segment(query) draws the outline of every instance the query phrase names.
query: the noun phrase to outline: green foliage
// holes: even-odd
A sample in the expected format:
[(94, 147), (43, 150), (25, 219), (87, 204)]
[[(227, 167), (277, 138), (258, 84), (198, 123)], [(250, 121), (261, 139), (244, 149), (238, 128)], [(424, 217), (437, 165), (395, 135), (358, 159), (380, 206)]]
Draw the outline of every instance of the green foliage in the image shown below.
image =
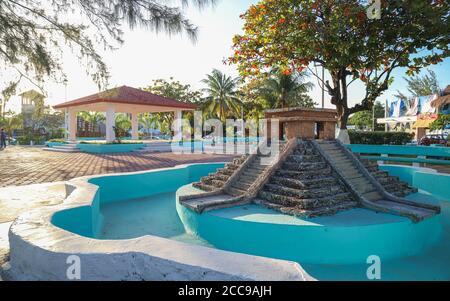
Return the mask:
[(348, 131), (350, 138), (351, 144), (361, 144), (382, 145), (386, 144), (389, 145), (403, 145), (409, 142), (413, 139), (414, 135), (409, 133), (403, 132), (363, 132), (350, 130)]
[(56, 138), (51, 139), (47, 140), (47, 142), (53, 142), (62, 143), (66, 144), (68, 142), (64, 139)]
[[(17, 74), (20, 82), (21, 77), (40, 82), (49, 76), (59, 80), (65, 77), (62, 71), (62, 57), (63, 49), (70, 48), (97, 84), (104, 87), (109, 76), (107, 68), (98, 49), (112, 49), (123, 43), (123, 29), (125, 24), (130, 28), (140, 27), (158, 32), (165, 32), (171, 35), (185, 32), (194, 42), (197, 35), (197, 27), (190, 22), (180, 8), (157, 0), (136, 0), (132, 1), (114, 0), (105, 1), (97, 0), (57, 0), (49, 1), (27, 0), (6, 0), (0, 2), (0, 60), (9, 72)], [(209, 4), (214, 4), (215, 0), (182, 0), (183, 7), (190, 3), (202, 8)]]
[[(106, 119), (104, 114), (100, 112), (94, 112), (80, 111), (79, 113), (78, 111), (78, 116), (82, 118), (84, 120), (84, 124), (85, 128), (83, 133), (85, 136), (92, 137), (96, 137), (100, 135), (100, 129), (99, 127), (100, 123), (104, 122)], [(81, 135), (81, 130), (80, 133)]]
[(115, 135), (117, 143), (121, 143), (121, 139), (126, 137), (129, 136), (128, 132), (131, 128), (132, 126), (131, 121), (126, 114), (117, 114), (116, 117), (115, 121), (115, 125), (113, 128)]
[(0, 117), (0, 127), (3, 128), (10, 138), (12, 137), (15, 130), (17, 130), (22, 129), (23, 123), (23, 121), (20, 115), (15, 115), (15, 114), (11, 112), (7, 112), (4, 116)]
[(315, 86), (310, 82), (305, 82), (307, 75), (305, 72), (297, 73), (287, 75), (279, 73), (270, 76), (260, 82), (252, 83), (254, 87), (253, 91), (248, 91), (249, 95), (254, 95), (256, 101), (261, 103), (264, 109), (273, 109), (289, 107), (301, 107), (312, 108), (315, 104), (311, 98), (306, 94)]
[(5, 111), (6, 105), (10, 98), (16, 94), (17, 85), (19, 84), (19, 81), (10, 81), (5, 88), (1, 91), (2, 99), (2, 107), (0, 111), (2, 112), (2, 116), (4, 117), (6, 112)]
[[(273, 70), (287, 74), (308, 69), (321, 81), (320, 76), (309, 67), (314, 63), (324, 66), (331, 76), (331, 81), (321, 82), (331, 98), (331, 103), (336, 105), (341, 128), (345, 129), (348, 118), (353, 113), (371, 109), (375, 101), (392, 83), (392, 71), (400, 67), (407, 68), (409, 76), (416, 74), (424, 67), (438, 63), (450, 55), (449, 45), (450, 41), (450, 3), (446, 1), (381, 1), (381, 19), (367, 18), (368, 0), (323, 0), (319, 1), (307, 0), (262, 0), (257, 5), (252, 5), (242, 17), (245, 21), (243, 34), (234, 36), (234, 54), (228, 62), (237, 64), (241, 75), (245, 78), (260, 77)], [(348, 90), (352, 83), (359, 80), (365, 85), (366, 94), (354, 107), (349, 107)]]
[(202, 104), (202, 107), (204, 114), (212, 117), (216, 117), (224, 123), (228, 117), (240, 117), (242, 112), (242, 103), (237, 89), (238, 89), (239, 78), (233, 78), (228, 76), (217, 69), (213, 69), (212, 73), (207, 75), (207, 78), (201, 81), (207, 86), (203, 90), (207, 95)]
[[(421, 76), (417, 76), (409, 78), (404, 78), (407, 83), (407, 89), (413, 97), (425, 96), (435, 94), (440, 94), (441, 90), (437, 77), (436, 73), (428, 68), (428, 74)], [(402, 99), (409, 99), (403, 92), (397, 91), (396, 97)]]
[[(162, 79), (153, 80), (152, 84), (142, 89), (143, 90), (158, 95), (183, 102), (190, 103), (201, 103), (201, 92), (192, 89), (191, 85), (185, 85), (171, 77), (169, 81)], [(147, 129), (149, 129), (153, 126), (158, 128), (163, 133), (169, 135), (172, 133), (171, 127), (174, 117), (173, 113), (169, 113), (142, 114), (138, 122)], [(185, 117), (189, 118), (191, 114), (186, 112)]]
[(349, 118), (348, 125), (355, 125), (359, 130), (368, 129), (372, 129), (373, 125), (373, 115), (375, 115), (375, 131), (381, 131), (384, 129), (384, 125), (376, 123), (376, 119), (385, 117), (385, 109), (383, 104), (377, 101), (374, 106), (374, 112), (370, 111), (361, 111), (354, 114)]
[(28, 133), (24, 133), (26, 134), (22, 136), (19, 136), (16, 138), (18, 143), (21, 145), (30, 145), (30, 142), (33, 141), (34, 145), (43, 145), (47, 139), (48, 138), (44, 135), (41, 135), (29, 132)]
[(202, 95), (200, 91), (193, 90), (189, 84), (183, 84), (179, 81), (175, 81), (173, 77), (170, 77), (169, 82), (163, 79), (159, 79), (153, 80), (152, 84), (147, 87), (142, 89), (143, 90), (154, 94), (163, 96), (172, 99), (188, 103), (200, 103)]
[(450, 114), (439, 114), (438, 118), (430, 124), (430, 130), (432, 131), (439, 130), (443, 130), (449, 123), (450, 125)]
[(125, 114), (120, 114), (120, 113), (116, 115), (115, 119), (115, 123), (116, 127), (123, 129), (125, 131), (126, 131), (130, 130), (132, 126), (130, 118)]

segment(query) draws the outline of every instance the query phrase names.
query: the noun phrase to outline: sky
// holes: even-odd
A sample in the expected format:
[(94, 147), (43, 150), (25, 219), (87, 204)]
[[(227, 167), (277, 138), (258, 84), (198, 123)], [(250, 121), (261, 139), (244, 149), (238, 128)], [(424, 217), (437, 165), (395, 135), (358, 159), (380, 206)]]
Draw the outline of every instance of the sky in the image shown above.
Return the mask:
[[(227, 66), (223, 64), (223, 60), (232, 54), (231, 46), (233, 36), (242, 32), (243, 21), (238, 17), (253, 3), (257, 3), (257, 0), (219, 0), (215, 8), (210, 8), (200, 11), (193, 7), (186, 10), (186, 14), (193, 23), (199, 27), (198, 43), (194, 44), (185, 36), (176, 35), (169, 37), (163, 33), (158, 34), (141, 29), (125, 30), (124, 38), (125, 42), (119, 49), (114, 51), (102, 52), (103, 58), (107, 65), (111, 74), (110, 87), (125, 85), (138, 88), (150, 85), (154, 79), (167, 79), (171, 77), (184, 83), (189, 84), (195, 89), (203, 88), (201, 81), (214, 67), (232, 76), (238, 76), (235, 66)], [(45, 87), (48, 97), (45, 103), (52, 105), (71, 100), (98, 92), (97, 86), (69, 51), (63, 56), (64, 70), (68, 77), (67, 87), (61, 84), (46, 82)], [(394, 84), (378, 100), (383, 102), (387, 99), (391, 99), (398, 89), (407, 94), (404, 77), (406, 69), (399, 69), (393, 72)], [(446, 59), (443, 63), (429, 68), (436, 72), (442, 89), (450, 83), (450, 59)], [(350, 86), (349, 93), (349, 99), (350, 105), (359, 102), (364, 94), (364, 88), (362, 83), (355, 83)], [(315, 88), (309, 93), (316, 103), (321, 104), (321, 90), (315, 78), (311, 76), (310, 80), (315, 84)], [(6, 107), (15, 111), (20, 111), (20, 97), (13, 97)], [(34, 87), (25, 83), (20, 86), (19, 93)], [(325, 107), (334, 108), (329, 101), (329, 97), (325, 92)]]

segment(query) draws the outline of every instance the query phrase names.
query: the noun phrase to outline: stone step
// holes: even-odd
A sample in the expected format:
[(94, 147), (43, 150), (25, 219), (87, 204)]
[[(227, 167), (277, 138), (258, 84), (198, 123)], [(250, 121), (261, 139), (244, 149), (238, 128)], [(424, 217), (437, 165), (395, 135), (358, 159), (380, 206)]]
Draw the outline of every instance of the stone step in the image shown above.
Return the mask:
[(360, 193), (363, 194), (373, 192), (377, 191), (376, 190), (376, 188), (371, 184), (354, 184), (352, 183), (354, 188)]
[(286, 196), (298, 198), (302, 199), (317, 198), (321, 198), (344, 192), (344, 189), (339, 186), (334, 186), (317, 188), (313, 189), (296, 189), (275, 184), (265, 184), (264, 191)]
[(400, 182), (400, 181), (398, 177), (394, 177), (388, 176), (386, 177), (375, 177), (375, 178), (379, 183), (383, 185), (388, 184), (396, 183)]
[(307, 171), (291, 170), (287, 170), (283, 169), (276, 171), (275, 175), (281, 177), (287, 177), (300, 180), (312, 180), (317, 178), (318, 177), (325, 177), (330, 175), (331, 173), (331, 168), (328, 166), (324, 167), (326, 168), (320, 169), (312, 169)]
[(232, 163), (227, 163), (225, 166), (225, 168), (229, 169), (234, 170), (238, 169), (240, 166), (240, 164), (235, 164), (231, 162)]
[[(231, 176), (234, 172), (235, 171), (227, 168), (221, 168), (217, 170), (217, 173), (219, 173), (223, 175)], [(209, 174), (212, 175), (214, 174)]]
[(334, 144), (320, 144), (319, 142), (320, 147), (325, 150), (328, 151), (337, 151), (337, 150), (341, 151), (341, 148), (338, 146)]
[(378, 163), (375, 161), (370, 160), (366, 159), (360, 159), (360, 160), (366, 168), (373, 167), (379, 168), (378, 167)]
[(251, 179), (245, 178), (242, 176), (236, 181), (242, 183), (243, 183), (250, 186), (254, 183), (256, 178), (255, 179)]
[(243, 171), (242, 175), (255, 177), (259, 176), (262, 172), (263, 171), (256, 169), (252, 169), (250, 168)]
[(376, 201), (381, 199), (383, 197), (376, 191), (372, 191), (374, 192), (362, 193), (362, 194), (365, 198), (371, 201)]
[(319, 162), (323, 161), (321, 156), (319, 155), (298, 155), (292, 154), (294, 155), (290, 155), (287, 159), (287, 161), (297, 162), (301, 162), (305, 161), (310, 162)]
[(378, 171), (378, 169), (379, 171), (378, 166), (365, 166), (365, 167), (369, 172), (374, 173)]
[(284, 214), (292, 215), (301, 218), (312, 218), (320, 216), (330, 216), (335, 214), (341, 211), (352, 209), (358, 206), (358, 203), (354, 201), (346, 201), (330, 206), (325, 206), (314, 209), (308, 210), (296, 207), (286, 207), (280, 206), (272, 208), (281, 212)]
[(312, 188), (317, 187), (321, 187), (329, 185), (336, 185), (338, 184), (338, 180), (334, 177), (330, 177), (332, 176), (328, 177), (320, 177), (308, 180), (303, 180), (303, 184), (307, 187)]
[(256, 170), (261, 171), (265, 170), (268, 166), (266, 165), (250, 164), (247, 168), (247, 170)]
[(358, 177), (360, 178), (355, 178), (348, 181), (349, 182), (353, 184), (354, 185), (372, 185), (372, 183), (365, 177)]
[(356, 165), (355, 167), (353, 163), (350, 159), (346, 158), (348, 159), (340, 159), (334, 160), (334, 165), (340, 169), (345, 170), (357, 170)]
[(302, 163), (293, 163), (285, 162), (282, 167), (283, 169), (297, 171), (301, 171), (312, 170), (323, 169), (327, 167), (327, 164), (324, 162), (316, 162), (310, 163), (306, 162)]
[(298, 149), (294, 150), (293, 154), (296, 155), (301, 155), (299, 156), (308, 155), (317, 155), (319, 154), (315, 151), (316, 150), (312, 148), (308, 149), (302, 149), (296, 148)]
[(232, 185), (232, 188), (238, 189), (240, 190), (247, 191), (253, 183), (244, 182), (240, 181), (237, 182)]
[(213, 186), (220, 189), (221, 188), (224, 186), (225, 182), (220, 180), (209, 180), (211, 181), (202, 182), (207, 185)]
[(377, 201), (377, 205), (380, 205), (391, 211), (401, 212), (402, 214), (400, 215), (411, 216), (415, 216), (415, 218), (419, 220), (419, 221), (432, 216), (436, 214), (435, 210), (428, 209), (415, 206), (382, 199)]
[(211, 185), (208, 185), (201, 182), (197, 182), (192, 184), (193, 186), (194, 187), (200, 189), (204, 191), (211, 192), (209, 191), (214, 191), (218, 190), (217, 188)]
[(243, 190), (239, 188), (237, 188), (233, 186), (229, 188), (227, 192), (233, 196), (240, 196), (246, 193), (246, 190)]
[(229, 176), (227, 175), (222, 174), (218, 173), (212, 173), (207, 176), (201, 178), (203, 179), (200, 180), (220, 180), (226, 182), (229, 178)]
[(380, 178), (385, 178), (389, 176), (389, 173), (387, 171), (377, 170), (379, 171), (371, 172), (373, 176), (377, 178), (377, 179)]
[(346, 180), (352, 180), (352, 179), (364, 177), (359, 171), (355, 170), (341, 170), (340, 172), (342, 173)]
[(254, 182), (255, 180), (258, 176), (257, 174), (249, 174), (245, 173), (245, 170), (244, 173), (241, 174), (239, 178), (240, 182), (241, 180), (243, 181), (250, 182)]
[(222, 195), (218, 195), (203, 197), (181, 201), (181, 204), (199, 213), (207, 211), (219, 209), (247, 204), (250, 202), (247, 200), (243, 200), (239, 198), (235, 198), (225, 194), (220, 194)]
[(345, 192), (331, 196), (320, 198), (303, 199), (299, 198), (286, 196), (277, 194), (263, 190), (259, 192), (259, 197), (269, 202), (285, 206), (289, 206), (291, 207), (296, 206), (303, 209), (312, 209), (325, 206), (330, 206), (338, 203), (344, 201), (348, 201), (353, 199), (350, 193)]

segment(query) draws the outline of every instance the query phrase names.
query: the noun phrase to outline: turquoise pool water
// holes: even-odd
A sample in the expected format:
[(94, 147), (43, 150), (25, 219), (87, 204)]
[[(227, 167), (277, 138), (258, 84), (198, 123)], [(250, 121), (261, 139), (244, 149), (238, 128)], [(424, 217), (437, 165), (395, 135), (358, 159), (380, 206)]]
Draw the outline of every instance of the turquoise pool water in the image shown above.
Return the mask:
[(102, 239), (129, 239), (141, 237), (147, 235), (152, 235), (172, 239), (179, 241), (206, 246), (213, 246), (200, 238), (187, 233), (176, 211), (175, 196), (175, 192), (156, 194), (150, 197), (128, 200), (124, 202), (115, 202), (107, 204), (101, 206), (100, 210), (103, 217), (103, 221), (101, 229), (97, 238)]
[[(98, 239), (127, 239), (153, 235), (184, 242), (238, 252), (297, 261), (313, 277), (323, 280), (366, 280), (367, 263), (366, 258), (370, 255), (379, 255), (382, 260), (382, 280), (450, 280), (450, 204), (442, 188), (437, 195), (432, 195), (424, 189), (408, 198), (424, 200), (431, 203), (439, 202), (442, 207), (442, 215), (416, 224), (405, 218), (358, 209), (342, 212), (335, 216), (310, 219), (301, 219), (286, 215), (254, 205), (242, 206), (212, 211), (199, 215), (177, 205), (177, 194), (189, 193), (195, 190), (188, 184), (224, 165), (222, 164), (195, 164), (179, 168), (129, 175), (97, 177), (88, 181), (100, 187), (92, 206), (77, 208), (56, 213), (52, 221), (55, 225), (81, 235)], [(431, 180), (423, 173), (416, 175), (414, 170), (397, 168), (394, 172), (412, 180), (417, 177), (425, 183)], [(439, 177), (439, 184), (446, 182), (450, 188), (450, 177)], [(427, 173), (429, 177), (438, 176)]]

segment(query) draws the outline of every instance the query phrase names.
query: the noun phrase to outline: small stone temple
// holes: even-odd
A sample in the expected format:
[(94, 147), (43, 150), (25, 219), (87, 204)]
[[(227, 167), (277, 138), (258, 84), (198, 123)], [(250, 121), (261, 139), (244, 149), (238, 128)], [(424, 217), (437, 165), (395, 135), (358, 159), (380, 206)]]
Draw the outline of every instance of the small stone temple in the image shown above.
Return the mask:
[[(290, 139), (294, 138), (313, 139), (335, 139), (335, 133), (337, 121), (337, 112), (333, 109), (327, 109), (305, 108), (296, 107), (290, 108), (269, 110), (265, 111), (265, 117), (268, 121), (270, 127), (270, 119), (279, 119), (279, 138)], [(268, 128), (268, 135), (270, 135), (270, 129)]]

